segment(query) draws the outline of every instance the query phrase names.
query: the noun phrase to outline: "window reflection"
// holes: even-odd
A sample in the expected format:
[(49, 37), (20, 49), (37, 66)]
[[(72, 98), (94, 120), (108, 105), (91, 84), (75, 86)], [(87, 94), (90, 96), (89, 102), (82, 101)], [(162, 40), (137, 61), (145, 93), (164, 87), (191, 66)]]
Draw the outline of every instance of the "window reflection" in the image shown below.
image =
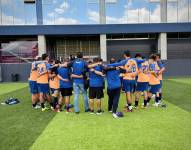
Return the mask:
[(37, 56), (38, 54), (37, 41), (27, 41), (23, 40), (23, 41), (5, 41), (0, 43), (0, 63), (12, 63), (19, 62), (21, 63), (33, 61), (36, 55)]

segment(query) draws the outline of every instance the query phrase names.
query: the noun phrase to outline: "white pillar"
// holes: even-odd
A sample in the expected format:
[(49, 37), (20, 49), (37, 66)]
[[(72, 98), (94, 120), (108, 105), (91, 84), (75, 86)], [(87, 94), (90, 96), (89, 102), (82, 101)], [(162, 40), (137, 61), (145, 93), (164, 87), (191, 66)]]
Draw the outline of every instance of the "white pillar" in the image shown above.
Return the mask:
[(102, 57), (103, 61), (107, 61), (107, 47), (106, 43), (107, 45), (106, 40), (106, 35), (105, 34), (101, 34), (100, 37), (100, 49), (101, 59)]
[(159, 34), (158, 45), (158, 49), (160, 52), (162, 61), (163, 60), (167, 60), (167, 33), (161, 33)]
[(46, 39), (44, 35), (38, 35), (38, 53), (40, 57), (43, 53), (46, 53)]

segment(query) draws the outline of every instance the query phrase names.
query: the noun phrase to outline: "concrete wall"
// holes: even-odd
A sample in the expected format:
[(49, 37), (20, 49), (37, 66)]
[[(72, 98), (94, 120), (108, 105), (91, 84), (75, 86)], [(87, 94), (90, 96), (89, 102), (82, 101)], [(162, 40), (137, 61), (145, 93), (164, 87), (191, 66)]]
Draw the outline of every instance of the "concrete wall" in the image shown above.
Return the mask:
[(27, 81), (28, 79), (28, 77), (30, 73), (31, 65), (30, 63), (25, 63), (27, 64), (0, 64), (1, 65), (2, 77), (2, 81), (5, 82), (11, 82), (12, 80), (12, 74), (19, 74), (19, 81)]
[(166, 71), (164, 75), (168, 77), (169, 76), (191, 76), (191, 68), (190, 70), (191, 62), (191, 58), (189, 59), (171, 59), (164, 61), (164, 64), (166, 68)]

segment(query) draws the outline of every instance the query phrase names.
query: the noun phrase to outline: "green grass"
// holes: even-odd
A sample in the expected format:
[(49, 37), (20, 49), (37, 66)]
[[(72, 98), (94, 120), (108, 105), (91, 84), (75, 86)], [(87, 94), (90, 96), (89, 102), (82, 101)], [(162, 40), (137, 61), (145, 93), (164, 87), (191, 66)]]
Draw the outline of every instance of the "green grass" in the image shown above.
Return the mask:
[(10, 92), (23, 88), (28, 86), (28, 83), (1, 83), (0, 86), (0, 95)]
[[(0, 95), (0, 99), (1, 101), (10, 95), (14, 95), (21, 100), (21, 104), (13, 106), (0, 106), (0, 149), (3, 150), (25, 150), (27, 149), (36, 150), (109, 150), (119, 149), (121, 150), (155, 150), (159, 150), (163, 149), (168, 150), (191, 150), (191, 101), (191, 79), (186, 79), (186, 83), (182, 82), (178, 80), (164, 80), (164, 93), (165, 103), (167, 104), (167, 108), (155, 108), (151, 107), (147, 110), (139, 109), (141, 110), (136, 110), (132, 113), (125, 113), (125, 117), (120, 119), (113, 119), (110, 113), (106, 112), (102, 116), (91, 115), (87, 113), (81, 113), (78, 115), (72, 114), (65, 114), (65, 112), (57, 113), (57, 114), (49, 111), (45, 112), (41, 112), (40, 110), (34, 110), (31, 108), (30, 95), (28, 92), (28, 87), (24, 88), (8, 93)], [(121, 94), (119, 111), (123, 111), (125, 100), (124, 94)], [(106, 111), (107, 103), (107, 98), (106, 94), (103, 103), (104, 108)], [(82, 111), (83, 104), (80, 104)], [(9, 87), (13, 87), (11, 83)]]

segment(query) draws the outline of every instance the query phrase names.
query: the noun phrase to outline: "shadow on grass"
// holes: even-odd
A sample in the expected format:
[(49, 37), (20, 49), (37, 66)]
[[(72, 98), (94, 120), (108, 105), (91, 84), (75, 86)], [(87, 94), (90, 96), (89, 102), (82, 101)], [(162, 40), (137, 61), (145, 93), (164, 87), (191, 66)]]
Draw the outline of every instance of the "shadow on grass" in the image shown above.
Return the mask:
[(189, 112), (191, 112), (191, 84), (187, 84), (174, 81), (170, 80), (165, 80), (164, 82), (163, 91), (164, 99), (169, 102)]
[(6, 99), (10, 97), (15, 97), (22, 101), (21, 102), (21, 103), (16, 105), (10, 106), (6, 106), (0, 105), (0, 140), (1, 150), (5, 150), (9, 149), (14, 150), (25, 150), (30, 148), (30, 147), (51, 121), (55, 115), (56, 114), (50, 111), (44, 112), (39, 111), (41, 110), (35, 110), (31, 108), (31, 97), (27, 87), (22, 89), (2, 95), (0, 95), (0, 102), (2, 102)]

